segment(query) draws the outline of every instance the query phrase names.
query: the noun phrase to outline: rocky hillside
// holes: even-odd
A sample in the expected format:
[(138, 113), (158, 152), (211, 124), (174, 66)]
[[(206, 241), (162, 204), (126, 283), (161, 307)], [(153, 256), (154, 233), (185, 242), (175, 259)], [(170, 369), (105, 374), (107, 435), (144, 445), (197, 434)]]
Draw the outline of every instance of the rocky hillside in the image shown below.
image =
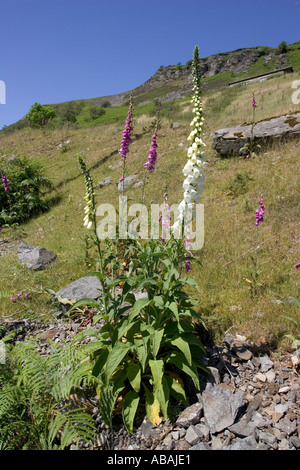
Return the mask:
[[(201, 74), (203, 79), (205, 89), (209, 86), (210, 80), (213, 76), (216, 87), (229, 83), (232, 79), (249, 76), (270, 71), (290, 65), (297, 69), (295, 57), (300, 57), (300, 42), (288, 46), (287, 50), (282, 50), (279, 48), (260, 47), (241, 49), (235, 51), (219, 53), (200, 59)], [(170, 101), (186, 97), (190, 95), (192, 90), (192, 73), (190, 61), (184, 65), (179, 64), (177, 65), (161, 66), (147, 81), (137, 88), (119, 94), (103, 97), (94, 101), (93, 104), (100, 105), (104, 100), (109, 100), (112, 106), (120, 105), (130, 98), (130, 93), (134, 94), (135, 100), (138, 104), (150, 101), (153, 96), (158, 97), (163, 101)]]
[[(202, 78), (203, 94), (218, 90), (233, 81), (255, 75), (273, 71), (289, 65), (293, 66), (294, 72), (300, 71), (300, 41), (283, 47), (272, 48), (265, 46), (259, 46), (252, 48), (238, 49), (234, 51), (219, 53), (200, 59), (200, 66)], [(59, 122), (67, 122), (60, 117), (64, 113), (63, 109), (68, 106), (81, 109), (96, 106), (108, 105), (115, 107), (128, 104), (131, 93), (133, 96), (135, 105), (150, 103), (158, 99), (162, 101), (173, 101), (190, 96), (192, 92), (192, 77), (191, 60), (184, 64), (162, 66), (146, 81), (138, 87), (114, 95), (102, 96), (95, 98), (59, 103), (50, 105), (54, 107)], [(6, 129), (9, 131), (22, 128), (28, 125), (24, 117)], [(82, 119), (76, 119), (69, 122), (77, 122), (82, 128)]]

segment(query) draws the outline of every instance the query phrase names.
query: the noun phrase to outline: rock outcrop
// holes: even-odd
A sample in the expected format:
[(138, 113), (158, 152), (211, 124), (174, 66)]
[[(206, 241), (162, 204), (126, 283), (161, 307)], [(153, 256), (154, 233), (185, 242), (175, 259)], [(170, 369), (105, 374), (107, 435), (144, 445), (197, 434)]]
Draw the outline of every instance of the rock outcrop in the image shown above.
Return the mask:
[(23, 242), (21, 242), (17, 249), (18, 257), (20, 264), (25, 264), (28, 269), (35, 270), (42, 270), (44, 269), (56, 261), (57, 255), (53, 251), (45, 249), (44, 247), (37, 246), (33, 246)]
[(216, 131), (213, 141), (213, 149), (222, 156), (237, 156), (241, 154), (241, 149), (247, 145), (250, 152), (252, 146), (254, 151), (256, 150), (259, 144), (261, 149), (264, 149), (278, 141), (282, 142), (294, 139), (300, 138), (300, 113), (296, 113), (294, 114), (286, 115), (259, 122), (255, 124), (241, 125), (234, 127), (221, 129)]

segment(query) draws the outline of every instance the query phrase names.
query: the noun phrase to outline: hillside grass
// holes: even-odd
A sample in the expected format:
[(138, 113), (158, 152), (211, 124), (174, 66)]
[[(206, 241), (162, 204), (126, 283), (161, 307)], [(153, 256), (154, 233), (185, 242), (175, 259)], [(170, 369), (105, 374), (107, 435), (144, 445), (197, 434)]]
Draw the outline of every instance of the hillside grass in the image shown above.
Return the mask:
[[(203, 249), (197, 254), (203, 265), (192, 264), (191, 275), (199, 282), (200, 292), (194, 292), (199, 300), (197, 308), (211, 333), (218, 341), (229, 328), (260, 344), (285, 345), (282, 341), (284, 333), (294, 331), (284, 315), (292, 316), (300, 325), (300, 311), (290, 301), (291, 297), (299, 297), (299, 275), (293, 266), (299, 262), (299, 145), (297, 141), (275, 146), (266, 152), (249, 159), (234, 158), (220, 159), (212, 149), (213, 134), (217, 129), (252, 120), (251, 100), (254, 92), (258, 103), (256, 118), (260, 120), (287, 113), (300, 111), (300, 107), (291, 103), (291, 83), (298, 75), (294, 74), (251, 85), (204, 92), (205, 134), (208, 164), (202, 202), (205, 209), (205, 241)], [(87, 233), (83, 226), (85, 186), (77, 161), (77, 156), (82, 150), (96, 184), (110, 175), (114, 184), (97, 189), (97, 203), (108, 202), (118, 207), (117, 182), (122, 173), (119, 150), (127, 107), (107, 108), (107, 117), (111, 113), (111, 119), (88, 128), (69, 128), (62, 138), (62, 129), (22, 129), (9, 134), (0, 133), (0, 159), (7, 160), (13, 155), (39, 157), (56, 189), (48, 196), (59, 195), (60, 201), (45, 213), (25, 224), (19, 230), (1, 229), (0, 237), (18, 244), (21, 239), (33, 245), (40, 245), (57, 253), (58, 261), (44, 271), (32, 272), (18, 263), (16, 249), (1, 257), (0, 318), (32, 318), (51, 319), (57, 308), (46, 289), (56, 291), (95, 268), (92, 261), (85, 256), (85, 237)], [(183, 167), (186, 161), (187, 137), (190, 131), (189, 123), (192, 117), (192, 108), (189, 99), (162, 105), (162, 125), (158, 134), (158, 158), (155, 173), (148, 175), (145, 191), (147, 204), (163, 202), (163, 192), (167, 185), (170, 203), (179, 202), (182, 197)], [(137, 174), (137, 182), (144, 179), (143, 163), (147, 161), (151, 139), (154, 104), (135, 107), (134, 135), (140, 134), (131, 144), (126, 166), (126, 174)], [(251, 296), (248, 283), (253, 271), (250, 255), (254, 253), (256, 242), (255, 211), (261, 192), (266, 206), (265, 220), (258, 228), (260, 277), (261, 289), (257, 295)], [(130, 188), (126, 193), (130, 202), (141, 202), (141, 188)], [(25, 301), (11, 302), (9, 296), (21, 291), (31, 291), (31, 297)], [(71, 140), (64, 153), (58, 147), (63, 138)], [(175, 121), (180, 125), (176, 128), (171, 127)], [(163, 115), (164, 106), (169, 109)]]

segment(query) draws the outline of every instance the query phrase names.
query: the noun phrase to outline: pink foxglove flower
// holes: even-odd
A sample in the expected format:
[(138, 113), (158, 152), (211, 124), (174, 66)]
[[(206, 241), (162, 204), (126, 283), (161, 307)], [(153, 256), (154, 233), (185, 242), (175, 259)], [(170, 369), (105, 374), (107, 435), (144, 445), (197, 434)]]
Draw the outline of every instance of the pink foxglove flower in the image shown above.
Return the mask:
[(297, 269), (300, 268), (300, 263), (299, 263), (293, 266)]
[(126, 158), (126, 157), (129, 152), (129, 146), (132, 141), (131, 134), (133, 129), (132, 124), (132, 120), (134, 108), (131, 100), (129, 107), (128, 114), (128, 115), (126, 119), (125, 127), (123, 131), (122, 130), (123, 137), (121, 143), (121, 147), (119, 151), (120, 154), (122, 158)]
[(8, 185), (9, 181), (6, 177), (4, 173), (2, 171), (2, 181), (4, 188), (5, 192), (9, 191), (8, 190)]
[(263, 197), (262, 195), (260, 199), (259, 197), (260, 208), (256, 209), (255, 215), (256, 221), (256, 226), (260, 225), (258, 224), (264, 221), (263, 217), (265, 212), (265, 207), (263, 203)]
[(257, 103), (255, 97), (255, 96), (253, 93), (252, 106), (254, 108), (258, 107), (257, 106)]
[(157, 158), (157, 150), (156, 152), (157, 147), (158, 147), (156, 142), (157, 136), (157, 127), (152, 137), (152, 141), (151, 146), (149, 152), (148, 160), (144, 165), (145, 168), (149, 167), (148, 168), (150, 173), (154, 171)]

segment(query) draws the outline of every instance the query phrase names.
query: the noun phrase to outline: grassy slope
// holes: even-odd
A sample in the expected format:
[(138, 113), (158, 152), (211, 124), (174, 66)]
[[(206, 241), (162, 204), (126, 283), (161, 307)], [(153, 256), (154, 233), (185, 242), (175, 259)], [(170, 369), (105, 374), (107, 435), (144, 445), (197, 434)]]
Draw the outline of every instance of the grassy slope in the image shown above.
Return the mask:
[[(213, 134), (216, 129), (242, 122), (250, 122), (252, 117), (251, 101), (253, 91), (258, 101), (257, 120), (289, 112), (300, 111), (300, 107), (291, 103), (291, 83), (300, 76), (294, 74), (245, 87), (220, 89), (217, 93), (208, 92), (204, 96), (208, 168), (202, 202), (205, 206), (205, 246), (198, 255), (202, 262), (202, 268), (194, 264), (191, 274), (200, 283), (199, 311), (217, 338), (230, 327), (256, 341), (277, 341), (290, 326), (282, 315), (291, 315), (300, 323), (300, 311), (286, 302), (292, 296), (299, 298), (299, 282), (293, 265), (299, 261), (299, 177), (298, 142), (275, 147), (267, 152), (249, 160), (234, 158), (222, 161), (211, 149)], [(110, 175), (115, 183), (121, 175), (120, 159), (118, 154), (124, 122), (124, 111), (118, 120), (85, 129), (69, 129), (68, 136), (71, 142), (67, 152), (63, 153), (56, 147), (61, 141), (62, 130), (38, 130), (26, 129), (7, 134), (0, 134), (0, 152), (5, 160), (13, 154), (40, 157), (61, 198), (61, 202), (49, 211), (23, 226), (26, 233), (25, 241), (34, 245), (41, 245), (58, 253), (58, 262), (44, 271), (32, 272), (19, 265), (15, 251), (2, 257), (0, 268), (1, 292), (15, 293), (24, 290), (32, 291), (29, 301), (13, 304), (7, 296), (0, 299), (0, 315), (6, 317), (51, 316), (55, 309), (45, 289), (57, 290), (88, 272), (85, 262), (84, 243), (85, 230), (82, 223), (85, 191), (83, 179), (78, 168), (76, 154), (84, 149), (87, 162), (91, 168), (95, 183)], [(159, 132), (157, 168), (148, 180), (146, 190), (147, 202), (162, 203), (163, 189), (167, 184), (170, 202), (178, 202), (182, 195), (182, 168), (186, 159), (187, 136), (192, 115), (190, 101), (181, 100), (170, 108)], [(152, 133), (142, 131), (152, 120), (148, 110), (136, 107), (135, 132), (143, 135), (131, 145), (128, 160), (127, 174), (144, 175), (143, 164), (147, 159)], [(264, 194), (266, 210), (265, 221), (259, 227), (259, 258), (262, 273), (260, 279), (264, 285), (262, 293), (254, 298), (250, 296), (247, 282), (243, 279), (251, 276), (251, 263), (250, 254), (255, 245), (256, 230), (254, 216), (260, 192)], [(118, 189), (114, 184), (98, 190), (97, 199), (99, 203), (108, 202), (118, 204)], [(244, 191), (234, 197), (228, 190), (238, 174), (246, 175), (247, 184)], [(140, 202), (141, 189), (129, 189), (128, 196), (135, 202)], [(170, 124), (176, 120), (181, 126), (173, 130)], [(10, 233), (2, 231), (1, 237), (10, 237)], [(117, 167), (111, 171), (110, 165)]]

